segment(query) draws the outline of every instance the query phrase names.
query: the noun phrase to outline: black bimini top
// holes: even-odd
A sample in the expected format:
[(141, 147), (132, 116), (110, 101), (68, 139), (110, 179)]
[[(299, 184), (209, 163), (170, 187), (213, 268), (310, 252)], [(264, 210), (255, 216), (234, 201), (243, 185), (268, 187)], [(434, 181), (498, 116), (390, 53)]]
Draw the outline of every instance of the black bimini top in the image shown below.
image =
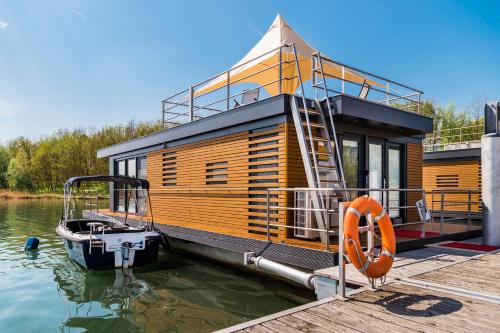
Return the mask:
[(129, 185), (134, 188), (141, 187), (145, 189), (149, 189), (149, 182), (144, 179), (122, 176), (97, 175), (93, 176), (80, 176), (69, 178), (64, 185), (65, 188), (71, 188), (75, 182), (78, 188), (81, 182), (106, 182), (121, 183)]

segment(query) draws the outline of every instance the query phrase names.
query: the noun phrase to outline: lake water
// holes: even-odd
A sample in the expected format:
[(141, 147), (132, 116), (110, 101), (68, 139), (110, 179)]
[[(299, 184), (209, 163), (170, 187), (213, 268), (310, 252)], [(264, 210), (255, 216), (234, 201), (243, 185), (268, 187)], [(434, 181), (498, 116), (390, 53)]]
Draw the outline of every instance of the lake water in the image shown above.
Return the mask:
[[(61, 214), (61, 201), (0, 201), (0, 333), (21, 332), (206, 332), (232, 325), (306, 303), (315, 299), (312, 292), (267, 278), (246, 273), (201, 259), (170, 253), (162, 249), (157, 263), (125, 273), (120, 270), (99, 272), (86, 271), (68, 259), (61, 242), (54, 230)], [(32, 253), (25, 253), (23, 247), (28, 236), (37, 236), (41, 242), (39, 250)]]

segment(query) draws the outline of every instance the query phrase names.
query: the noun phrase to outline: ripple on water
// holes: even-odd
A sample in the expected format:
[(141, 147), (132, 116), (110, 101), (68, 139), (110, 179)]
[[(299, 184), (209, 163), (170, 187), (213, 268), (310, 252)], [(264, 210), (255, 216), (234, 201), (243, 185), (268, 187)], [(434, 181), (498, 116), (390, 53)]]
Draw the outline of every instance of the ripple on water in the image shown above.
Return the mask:
[[(13, 203), (0, 202), (0, 332), (108, 332), (207, 332), (305, 303), (313, 299), (312, 293), (271, 280), (251, 275), (200, 260), (162, 252), (157, 263), (124, 274), (121, 270), (101, 272), (86, 271), (68, 259), (63, 246), (55, 231), (61, 211), (60, 201), (28, 201)], [(28, 236), (37, 236), (41, 242), (38, 251), (24, 252), (25, 241)]]

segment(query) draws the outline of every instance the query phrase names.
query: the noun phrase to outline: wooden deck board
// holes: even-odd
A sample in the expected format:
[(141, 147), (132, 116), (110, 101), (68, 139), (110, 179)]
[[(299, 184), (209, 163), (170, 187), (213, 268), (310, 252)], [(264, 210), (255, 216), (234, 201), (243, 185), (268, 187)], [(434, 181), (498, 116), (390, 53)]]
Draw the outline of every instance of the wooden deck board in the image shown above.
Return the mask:
[(500, 271), (500, 253), (496, 253), (490, 255), (479, 257), (455, 266), (451, 266), (412, 277), (413, 279), (444, 284), (454, 287), (461, 288), (466, 288), (470, 290), (481, 292), (486, 292), (500, 295), (500, 281), (499, 277)]
[(500, 332), (498, 321), (500, 314), (500, 305), (460, 296), (450, 295), (444, 292), (420, 288), (399, 283), (392, 283), (376, 291), (366, 291), (355, 295), (352, 299), (345, 302), (334, 300), (325, 304), (262, 323), (249, 329), (245, 329), (246, 332), (262, 332), (263, 327), (268, 332), (288, 332), (292, 333), (305, 332), (392, 332)]
[[(336, 332), (456, 332), (500, 332), (498, 321), (500, 317), (500, 302), (480, 299), (474, 295), (463, 295), (451, 293), (444, 289), (440, 290), (413, 285), (400, 281), (393, 281), (376, 290), (366, 290), (356, 293), (346, 302), (336, 299), (314, 303), (307, 307), (302, 306), (295, 311), (291, 309), (282, 315), (278, 314), (250, 327), (244, 328), (246, 332), (262, 332), (262, 328), (269, 332), (289, 332), (293, 333), (304, 332), (325, 333)], [(412, 279), (422, 281), (436, 281), (447, 286), (462, 287), (465, 280), (470, 290), (482, 291), (488, 290), (500, 299), (500, 289), (497, 276), (500, 271), (500, 252), (480, 255), (474, 252), (434, 247), (430, 247), (398, 258), (398, 267), (415, 267), (402, 274), (417, 273)], [(418, 274), (418, 272), (426, 269), (431, 271)], [(223, 332), (234, 332), (229, 328)]]
[[(439, 247), (425, 247), (427, 248), (397, 254), (392, 268), (387, 277), (387, 282), (402, 278), (406, 278), (425, 273), (429, 271), (445, 267), (451, 264), (462, 261), (479, 254), (474, 251), (466, 251), (458, 249)], [(360, 274), (354, 266), (349, 263), (346, 267), (346, 281), (353, 284), (362, 285), (366, 285), (367, 281), (366, 277)], [(338, 267), (332, 267), (315, 271), (315, 273), (322, 276), (338, 279)]]

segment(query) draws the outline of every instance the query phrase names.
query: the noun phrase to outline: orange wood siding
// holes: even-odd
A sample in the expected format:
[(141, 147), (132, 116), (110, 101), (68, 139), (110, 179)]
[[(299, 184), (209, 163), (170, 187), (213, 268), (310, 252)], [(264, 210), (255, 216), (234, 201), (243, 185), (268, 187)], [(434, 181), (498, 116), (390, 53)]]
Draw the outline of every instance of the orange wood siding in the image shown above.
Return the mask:
[[(407, 144), (406, 147), (406, 178), (407, 189), (422, 189), (422, 185), (423, 148), (421, 144)], [(414, 206), (416, 202), (422, 198), (422, 194), (418, 192), (408, 192), (407, 197), (407, 206)], [(407, 210), (407, 222), (415, 222), (420, 220), (419, 214), (416, 208), (411, 208)]]
[[(428, 193), (427, 198), (428, 206), (432, 208), (432, 198), (431, 191), (445, 188), (471, 189), (481, 190), (481, 161), (450, 161), (452, 162), (432, 163), (426, 163), (423, 167), (423, 186)], [(445, 210), (466, 211), (468, 207), (466, 204), (456, 206), (452, 201), (461, 202), (468, 200), (468, 194), (445, 194)], [(441, 210), (440, 194), (434, 194), (434, 209)], [(470, 207), (473, 212), (480, 212), (482, 208), (480, 204), (476, 203)], [(481, 193), (472, 195), (472, 200), (477, 202), (481, 200)]]
[[(262, 239), (266, 238), (266, 187), (285, 187), (286, 124), (282, 124), (273, 129), (262, 131), (247, 131), (165, 149), (148, 154), (148, 178), (151, 184), (151, 198), (156, 222), (239, 236)], [(284, 221), (286, 213), (278, 210), (270, 215), (271, 221)], [(275, 239), (281, 239), (284, 234), (283, 230), (270, 230)], [(281, 194), (276, 198), (270, 200), (282, 206), (286, 197)]]

